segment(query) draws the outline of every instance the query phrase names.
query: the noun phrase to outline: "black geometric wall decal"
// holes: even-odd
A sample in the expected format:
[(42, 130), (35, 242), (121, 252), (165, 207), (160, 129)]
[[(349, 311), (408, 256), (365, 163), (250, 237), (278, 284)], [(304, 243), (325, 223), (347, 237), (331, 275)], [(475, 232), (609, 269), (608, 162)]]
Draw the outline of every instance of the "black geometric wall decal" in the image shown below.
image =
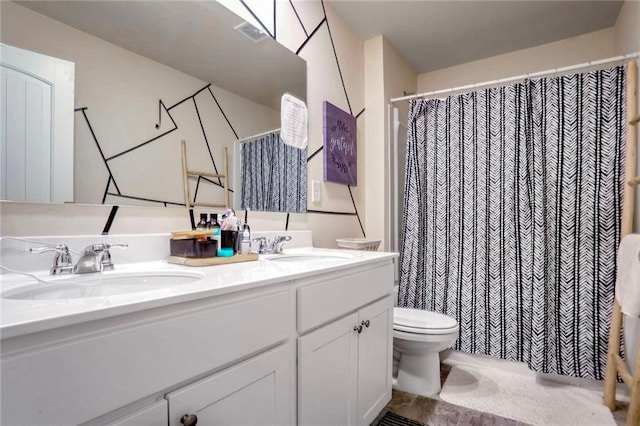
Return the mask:
[(308, 157), (307, 162), (308, 162), (323, 150), (323, 146), (321, 146)]
[[(99, 153), (107, 170), (109, 175), (109, 179), (107, 185), (108, 189), (109, 182), (113, 181), (115, 187), (118, 193), (121, 193), (114, 178), (111, 170), (109, 166), (93, 129), (87, 115), (86, 111), (88, 107), (75, 108), (73, 112), (81, 112), (87, 125), (91, 135), (95, 143)], [(104, 197), (103, 202), (104, 204)]]
[(342, 212), (336, 211), (316, 210), (307, 210), (308, 214), (310, 211), (311, 213), (322, 214), (336, 215), (349, 216), (357, 216), (357, 213), (353, 212)]
[(342, 73), (335, 46), (331, 32), (329, 22), (326, 15), (326, 10), (324, 4), (324, 0), (321, 0), (321, 3), (326, 22), (326, 24), (331, 43), (336, 61), (336, 65), (337, 65), (342, 84), (345, 95), (349, 109), (350, 114), (353, 115), (353, 113), (350, 102), (349, 98)]
[(108, 235), (116, 215), (119, 208), (119, 206), (115, 205), (111, 207), (111, 210), (109, 216), (105, 225), (102, 232), (102, 235)]
[[(306, 29), (292, 1), (293, 0), (289, 0), (289, 3), (295, 15), (298, 20), (303, 31), (307, 37), (308, 39), (309, 35), (309, 34)], [(297, 51), (296, 54), (298, 53)]]
[(308, 35), (306, 39), (296, 51), (296, 55), (299, 55), (300, 52), (313, 37), (322, 26), (322, 25), (326, 23), (326, 17), (321, 20), (321, 21), (314, 29), (310, 35)]
[(172, 122), (174, 127), (168, 130), (163, 133), (152, 138), (139, 144), (124, 151), (118, 153), (106, 159), (107, 162), (134, 151), (163, 137), (173, 132), (179, 128), (170, 113), (169, 110), (164, 107), (164, 103), (160, 100), (160, 105), (164, 108), (167, 114), (170, 118)]
[[(214, 160), (210, 145), (209, 144), (205, 129), (204, 128), (195, 97), (192, 97), (193, 103), (201, 129), (209, 155), (211, 159), (215, 173), (218, 174), (218, 170)], [(219, 176), (218, 178), (218, 184), (222, 186), (222, 182)]]
[(252, 16), (259, 24), (262, 28), (271, 38), (275, 39), (276, 30), (275, 30), (276, 26), (275, 17), (275, 0), (274, 3), (274, 31), (272, 32), (271, 32), (246, 3), (244, 0), (239, 0), (240, 2), (244, 7)]
[[(210, 84), (168, 108), (159, 100), (159, 121), (155, 127), (159, 129), (162, 108), (164, 109), (172, 121), (174, 128), (141, 144), (108, 158), (104, 157), (102, 150), (89, 121), (83, 107), (75, 111), (82, 111), (83, 115), (106, 167), (109, 172), (109, 177), (102, 202), (104, 205), (107, 194), (113, 196), (161, 203), (165, 205), (175, 205), (184, 206), (184, 204), (168, 201), (148, 199), (121, 194), (114, 177), (108, 165), (108, 161), (117, 158), (156, 140), (178, 129), (178, 127), (170, 113), (171, 109), (175, 108), (190, 99), (195, 103), (195, 96), (204, 90), (208, 90), (237, 139), (238, 135), (223, 110), (210, 88)], [(333, 38), (330, 29), (323, 0), (321, 2), (324, 17), (309, 35), (292, 1), (289, 0), (289, 4), (297, 18), (300, 25), (307, 38), (296, 51), (297, 56), (301, 51), (322, 26), (326, 24), (339, 73), (350, 113), (353, 115), (350, 101), (342, 73)], [(307, 210), (307, 213), (357, 216), (363, 235), (365, 234), (350, 186), (348, 188), (355, 212), (343, 212), (312, 210)], [(273, 32), (270, 31), (243, 0), (239, 0), (242, 4), (272, 38), (276, 39), (277, 30), (276, 9), (276, 1), (274, 0), (273, 19), (274, 19)], [(203, 177), (199, 177), (197, 185), (203, 180), (215, 185), (222, 186), (218, 183)], [(306, 160), (309, 161), (313, 158), (323, 149), (322, 145)], [(118, 193), (111, 193), (109, 189), (112, 182)], [(289, 219), (289, 214), (287, 214), (286, 228), (288, 229)], [(193, 223), (193, 209), (189, 209)], [(364, 112), (364, 108), (358, 113), (357, 118)], [(210, 144), (206, 141), (208, 149)]]
[[(109, 161), (130, 153), (146, 145), (156, 141), (178, 129), (178, 126), (170, 111), (190, 100), (192, 100), (201, 128), (206, 145), (209, 152), (216, 173), (218, 173), (214, 159), (208, 142), (208, 138), (200, 116), (195, 98), (199, 93), (208, 90), (225, 119), (231, 130), (237, 138), (237, 134), (210, 88), (211, 84), (207, 85), (190, 95), (170, 106), (166, 107), (163, 101), (159, 99), (158, 108), (159, 119), (154, 128), (159, 129), (161, 125), (162, 109), (167, 114), (174, 127), (165, 132), (128, 149), (106, 158), (86, 113), (87, 107), (75, 108), (75, 112), (81, 112), (93, 138), (99, 153), (108, 172), (109, 176), (102, 199), (102, 204), (105, 204), (107, 196), (121, 197), (122, 198), (162, 204), (166, 206), (170, 205), (185, 206), (185, 204), (166, 200), (160, 200), (124, 194), (120, 190), (109, 165)], [(220, 180), (215, 182), (205, 178), (206, 182), (222, 188), (223, 186)], [(111, 183), (115, 187), (115, 192), (110, 191)], [(229, 192), (234, 192), (230, 188)]]
[(366, 234), (364, 229), (360, 218), (357, 210), (355, 202), (350, 185), (348, 185), (349, 194), (350, 194), (352, 202), (356, 211), (355, 212), (362, 231), (364, 237), (366, 238)]
[(236, 138), (236, 139), (240, 139), (237, 133), (228, 118), (217, 99), (213, 93), (209, 84), (208, 90), (219, 109)]

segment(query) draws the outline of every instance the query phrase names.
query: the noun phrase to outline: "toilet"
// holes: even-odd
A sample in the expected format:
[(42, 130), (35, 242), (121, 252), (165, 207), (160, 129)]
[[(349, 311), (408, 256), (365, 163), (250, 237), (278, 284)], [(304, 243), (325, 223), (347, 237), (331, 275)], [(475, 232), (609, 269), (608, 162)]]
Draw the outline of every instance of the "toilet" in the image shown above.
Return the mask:
[(393, 387), (404, 392), (425, 396), (431, 396), (439, 393), (441, 389), (439, 352), (451, 347), (458, 337), (459, 325), (455, 319), (442, 314), (423, 310), (395, 307), (393, 325), (393, 341), (394, 351), (399, 358), (397, 366), (397, 376), (393, 380)]

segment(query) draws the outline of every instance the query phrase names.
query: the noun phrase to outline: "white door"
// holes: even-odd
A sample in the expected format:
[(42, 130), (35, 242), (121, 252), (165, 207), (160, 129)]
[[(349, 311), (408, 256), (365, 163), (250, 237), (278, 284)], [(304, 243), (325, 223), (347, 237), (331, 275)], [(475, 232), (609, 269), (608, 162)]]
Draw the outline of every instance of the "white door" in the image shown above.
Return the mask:
[(358, 425), (369, 425), (391, 399), (392, 361), (393, 356), (392, 350), (393, 302), (392, 295), (363, 308), (359, 311), (359, 321), (363, 328), (359, 336), (358, 357)]
[(73, 201), (73, 134), (74, 112), (74, 63), (6, 45), (0, 44), (0, 68), (1, 74), (0, 99), (0, 200), (51, 202)]
[(356, 403), (357, 357), (358, 333), (353, 329), (358, 323), (358, 316), (356, 312), (348, 316), (327, 325), (298, 339), (298, 385), (299, 401), (298, 408), (299, 424), (304, 426), (319, 425), (354, 425), (356, 421)]

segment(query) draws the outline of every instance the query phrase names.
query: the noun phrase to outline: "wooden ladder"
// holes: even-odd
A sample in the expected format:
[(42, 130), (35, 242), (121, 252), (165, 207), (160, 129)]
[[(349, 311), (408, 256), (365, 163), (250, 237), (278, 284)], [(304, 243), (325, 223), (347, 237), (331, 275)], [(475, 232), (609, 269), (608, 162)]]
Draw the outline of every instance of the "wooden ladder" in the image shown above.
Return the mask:
[[(187, 163), (186, 142), (182, 139), (182, 158), (183, 180), (185, 204), (187, 209), (191, 209), (195, 207), (229, 208), (228, 167), (228, 152), (227, 147), (224, 147), (223, 162), (224, 173), (213, 173), (191, 170), (188, 168)], [(220, 203), (208, 203), (191, 201), (188, 178), (190, 176), (207, 177), (214, 178), (218, 178), (223, 181), (224, 193), (224, 204)]]
[[(623, 317), (619, 303), (614, 299), (614, 303), (609, 337), (607, 361), (604, 395), (604, 403), (612, 411), (616, 409), (615, 398), (618, 373), (631, 390), (630, 403), (626, 422), (627, 426), (640, 426), (640, 348), (636, 356), (634, 374), (632, 375), (620, 354), (620, 340)], [(640, 120), (637, 110), (637, 63), (633, 61), (627, 64), (627, 139), (625, 173), (625, 180), (627, 184), (624, 188), (621, 234), (621, 239), (633, 231), (633, 222), (636, 186), (640, 184), (640, 176), (636, 176), (637, 125)]]

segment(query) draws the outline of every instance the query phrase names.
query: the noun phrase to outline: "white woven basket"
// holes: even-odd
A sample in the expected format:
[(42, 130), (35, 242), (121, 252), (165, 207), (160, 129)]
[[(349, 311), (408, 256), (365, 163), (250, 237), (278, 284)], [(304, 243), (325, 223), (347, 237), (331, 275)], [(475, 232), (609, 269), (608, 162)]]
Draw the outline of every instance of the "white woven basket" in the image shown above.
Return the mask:
[(362, 238), (340, 238), (336, 240), (338, 247), (348, 249), (356, 250), (373, 251), (377, 251), (380, 244), (381, 240), (374, 240)]

